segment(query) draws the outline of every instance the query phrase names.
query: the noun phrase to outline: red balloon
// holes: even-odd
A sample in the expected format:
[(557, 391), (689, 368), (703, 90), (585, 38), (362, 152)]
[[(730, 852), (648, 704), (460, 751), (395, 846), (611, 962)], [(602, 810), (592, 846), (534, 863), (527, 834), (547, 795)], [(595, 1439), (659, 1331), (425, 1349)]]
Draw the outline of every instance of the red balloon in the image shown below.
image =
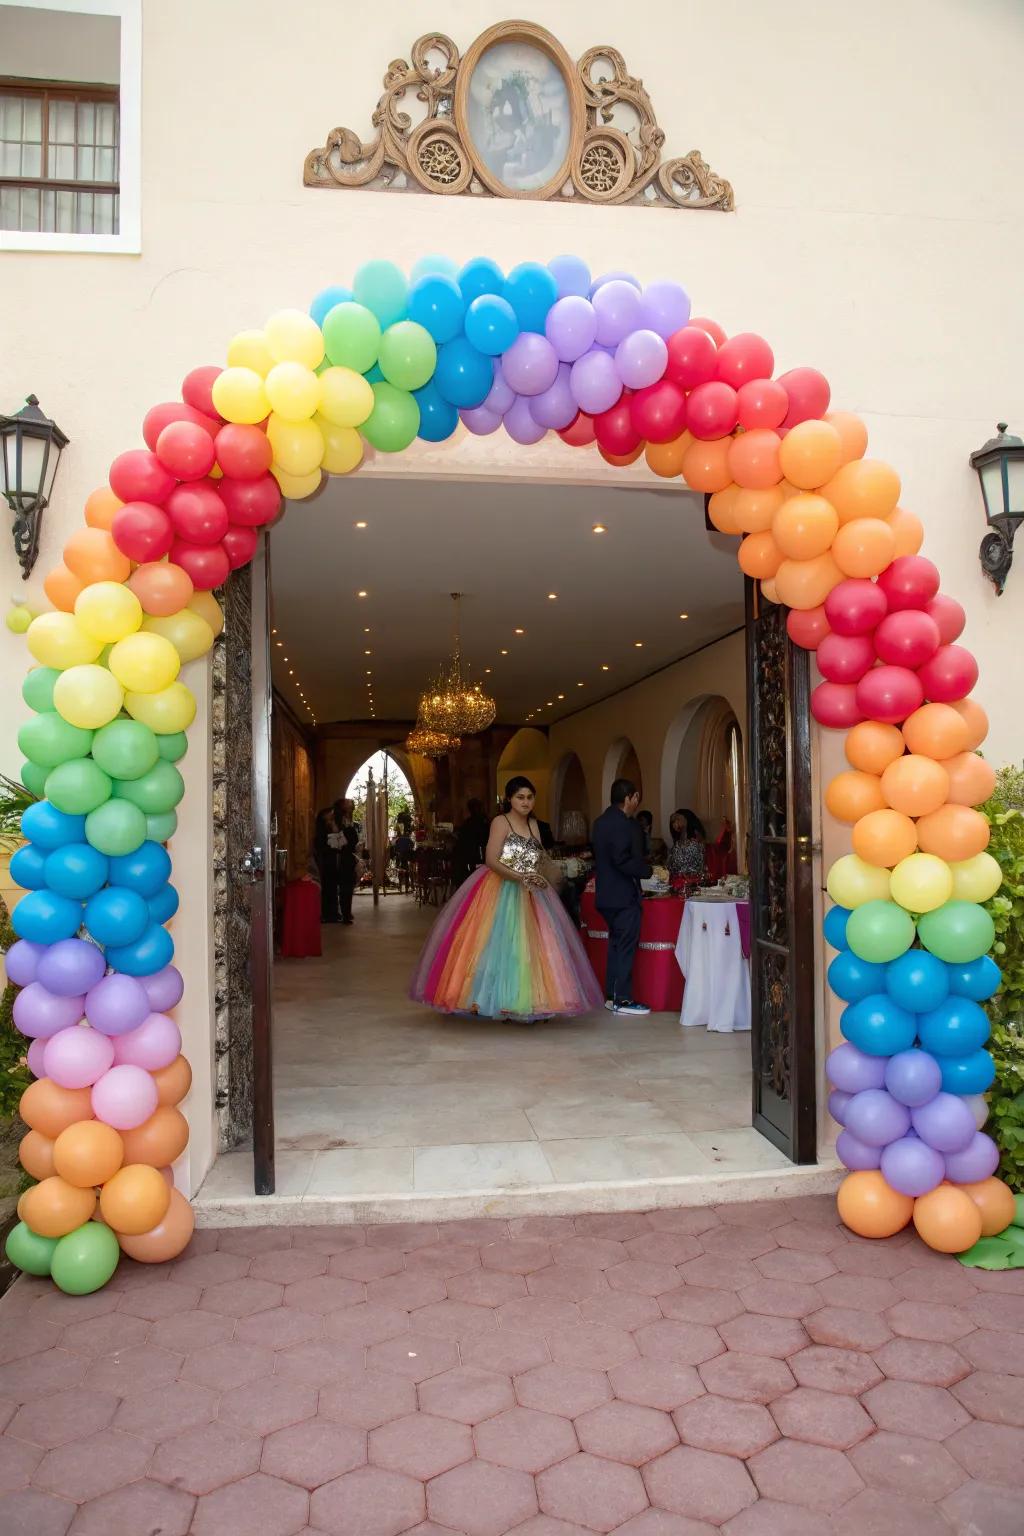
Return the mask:
[(189, 543), (206, 546), (219, 543), (230, 525), (228, 512), (212, 481), (206, 481), (179, 485), (168, 498), (166, 508), (177, 537)]
[(898, 556), (878, 577), (878, 584), (885, 594), (890, 612), (925, 608), (938, 592), (939, 574), (937, 567), (929, 560), (919, 555)]
[(793, 609), (789, 611), (786, 622), (788, 634), (793, 643), (806, 650), (816, 650), (823, 639), (831, 633), (824, 607), (820, 606), (803, 610)]
[(706, 330), (694, 325), (687, 325), (672, 335), (667, 341), (668, 359), (664, 377), (686, 390), (715, 378), (717, 351), (715, 340)]
[(224, 535), (222, 543), (232, 571), (245, 565), (253, 558), (258, 544), (259, 535), (256, 528), (232, 524)]
[(654, 443), (670, 442), (682, 433), (687, 424), (687, 402), (683, 389), (666, 378), (637, 392), (630, 401), (632, 421), (638, 437)]
[(880, 587), (868, 579), (848, 578), (835, 586), (825, 599), (825, 612), (831, 628), (841, 635), (859, 635), (871, 633), (888, 612), (888, 603), (885, 594)]
[(880, 661), (917, 669), (934, 655), (940, 644), (939, 626), (924, 611), (912, 609), (889, 614), (878, 626), (873, 637), (874, 646)]
[(111, 526), (111, 531), (115, 544), (124, 555), (140, 564), (160, 559), (169, 552), (174, 538), (173, 526), (167, 513), (160, 507), (141, 501), (134, 501), (126, 504), (115, 513)]
[(786, 392), (790, 405), (782, 426), (788, 429), (805, 420), (822, 418), (828, 408), (831, 396), (828, 382), (819, 371), (811, 368), (796, 368), (781, 376), (778, 381)]
[(269, 470), (273, 459), (273, 450), (264, 432), (258, 426), (229, 423), (220, 428), (215, 439), (216, 459), (224, 475), (241, 480), (257, 479)]
[(565, 428), (557, 430), (559, 437), (570, 446), (579, 447), (590, 445), (595, 439), (594, 417), (579, 411), (573, 421)]
[(112, 489), (122, 502), (142, 501), (154, 504), (161, 503), (175, 486), (175, 478), (163, 465), (153, 452), (146, 449), (135, 449), (120, 454), (112, 463), (109, 475), (109, 482)]
[(183, 380), (181, 391), (183, 400), (190, 406), (215, 420), (222, 420), (213, 402), (212, 393), (212, 385), (223, 370), (215, 365), (206, 365), (191, 370)]
[(882, 664), (872, 669), (861, 679), (856, 688), (857, 703), (864, 716), (884, 723), (899, 724), (920, 707), (924, 700), (924, 689), (917, 673), (909, 668)]
[(823, 639), (817, 649), (817, 660), (819, 669), (826, 680), (837, 683), (857, 683), (875, 664), (875, 650), (870, 635), (847, 636), (831, 633)]
[(281, 503), (281, 493), (278, 483), (271, 474), (265, 474), (254, 480), (240, 480), (223, 477), (218, 484), (219, 494), (232, 523), (254, 527), (270, 523), (278, 513)]
[(175, 401), (161, 403), (151, 408), (144, 418), (143, 425), (143, 435), (147, 445), (151, 450), (155, 451), (158, 437), (163, 428), (172, 422), (190, 422), (201, 427), (213, 437), (220, 428), (220, 422), (181, 402)]
[(866, 717), (857, 702), (857, 687), (852, 684), (842, 684), (825, 681), (815, 687), (811, 695), (810, 706), (812, 715), (821, 725), (834, 729), (849, 728), (861, 722)]
[(950, 644), (959, 638), (966, 624), (966, 612), (958, 601), (940, 592), (926, 606), (925, 611), (935, 622), (939, 631), (940, 643), (944, 645)]
[(741, 385), (737, 391), (738, 424), (746, 430), (761, 428), (774, 429), (780, 427), (789, 410), (789, 398), (781, 384), (768, 378), (760, 378)]
[(172, 545), (170, 556), (172, 562), (181, 566), (188, 574), (197, 590), (211, 590), (224, 582), (229, 574), (231, 567), (228, 553), (221, 544), (199, 545), (178, 540)]
[(692, 317), (688, 323), (689, 327), (701, 329), (712, 338), (717, 348), (721, 347), (727, 340), (726, 332), (717, 322), (703, 317)]
[(704, 440), (718, 439), (729, 435), (736, 426), (738, 418), (738, 404), (737, 391), (730, 385), (717, 380), (694, 387), (688, 398), (686, 410), (686, 424), (694, 437)]
[(181, 481), (194, 481), (204, 478), (215, 464), (215, 452), (213, 440), (208, 432), (194, 423), (181, 421), (169, 423), (162, 431), (158, 440), (156, 454), (164, 466)]
[(752, 380), (770, 379), (774, 368), (774, 354), (766, 340), (755, 333), (739, 333), (731, 337), (720, 346), (717, 359), (717, 378), (738, 390), (740, 386)]
[(615, 454), (598, 444), (598, 450), (602, 458), (608, 463), (616, 467), (623, 467), (633, 463), (639, 458), (644, 449), (645, 445), (641, 439), (632, 450), (624, 454)]
[(595, 436), (600, 449), (617, 456), (628, 455), (642, 442), (642, 437), (633, 424), (630, 402), (633, 392), (624, 390), (620, 400), (608, 410), (594, 417)]
[(962, 646), (948, 644), (939, 647), (928, 661), (918, 669), (917, 675), (923, 687), (924, 695), (930, 702), (943, 703), (954, 703), (966, 697), (973, 690), (978, 678), (978, 665), (972, 653)]

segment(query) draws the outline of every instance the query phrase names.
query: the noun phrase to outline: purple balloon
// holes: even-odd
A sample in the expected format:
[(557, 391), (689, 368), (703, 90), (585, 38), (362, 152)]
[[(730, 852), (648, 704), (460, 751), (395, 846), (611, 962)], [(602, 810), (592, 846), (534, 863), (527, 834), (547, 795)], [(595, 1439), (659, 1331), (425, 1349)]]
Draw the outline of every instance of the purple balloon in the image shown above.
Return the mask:
[(161, 970), (143, 978), (142, 983), (150, 1004), (150, 1011), (167, 1012), (180, 1001), (184, 991), (184, 983), (180, 971), (172, 964)]
[(64, 996), (80, 996), (85, 994), (105, 975), (106, 963), (103, 951), (93, 944), (78, 938), (69, 938), (50, 945), (38, 964), (36, 978), (51, 992)]
[(898, 1053), (888, 1059), (885, 1069), (885, 1086), (895, 1099), (911, 1108), (917, 1108), (929, 1102), (941, 1090), (941, 1067), (931, 1054), (921, 1049), (910, 1049)]
[(78, 1024), (82, 1017), (85, 1000), (84, 996), (69, 996), (50, 993), (38, 980), (26, 985), (14, 1000), (13, 1017), (16, 1027), (29, 1038), (48, 1039), (60, 1031)]
[(160, 1013), (151, 1013), (138, 1028), (125, 1035), (119, 1036), (112, 1046), (113, 1060), (118, 1064), (132, 1064), (153, 1072), (170, 1065), (181, 1052), (181, 1035), (177, 1025), (168, 1015)]
[(942, 1182), (946, 1170), (943, 1156), (931, 1148), (917, 1136), (907, 1135), (882, 1149), (880, 1165), (883, 1175), (890, 1186), (901, 1194), (916, 1197), (928, 1193)]
[(461, 409), (459, 413), (461, 420), (468, 430), (475, 435), (488, 435), (496, 431), (501, 424), (502, 416), (483, 406), (467, 409)]
[(559, 358), (552, 344), (544, 337), (535, 332), (523, 331), (502, 357), (501, 368), (503, 377), (518, 394), (526, 396), (535, 396), (550, 388), (557, 378)]
[(628, 282), (621, 279), (614, 279), (601, 286), (593, 296), (592, 301), (597, 320), (596, 341), (603, 345), (617, 346), (628, 334), (642, 327), (641, 299), (637, 289)]
[(690, 317), (691, 305), (689, 296), (679, 284), (662, 280), (658, 280), (647, 285), (643, 290), (641, 302), (642, 324), (663, 338), (667, 338), (686, 325)]
[(870, 1088), (882, 1088), (885, 1080), (886, 1058), (868, 1056), (851, 1043), (845, 1042), (831, 1051), (826, 1062), (826, 1073), (829, 1081), (835, 1088), (850, 1094), (855, 1094)]
[(845, 1125), (845, 1117), (846, 1109), (852, 1097), (850, 1093), (839, 1090), (833, 1090), (830, 1094), (828, 1100), (828, 1110), (830, 1115), (841, 1126)]
[(20, 987), (24, 987), (35, 981), (38, 964), (47, 951), (48, 946), (22, 939), (15, 942), (7, 952), (4, 958), (5, 967), (8, 980)]
[(667, 366), (668, 354), (665, 341), (652, 330), (642, 329), (633, 332), (620, 342), (615, 353), (615, 365), (623, 385), (632, 389), (641, 389), (649, 386), (661, 379)]
[(591, 303), (584, 297), (570, 295), (557, 301), (548, 312), (545, 323), (545, 334), (560, 361), (574, 362), (588, 352), (594, 343), (597, 329), (597, 318)]
[[(91, 1026), (106, 1035), (121, 1035), (137, 1028), (154, 1009), (148, 992), (139, 979), (120, 973), (112, 973), (101, 980), (85, 997), (85, 1014)], [(146, 980), (152, 981), (164, 973), (159, 972)]]
[(513, 440), (521, 444), (531, 444), (537, 442), (546, 435), (546, 429), (535, 420), (530, 410), (530, 399), (521, 395), (504, 417), (503, 422), (505, 429)]
[(940, 1092), (926, 1104), (912, 1111), (912, 1124), (921, 1139), (936, 1150), (945, 1154), (961, 1152), (969, 1145), (976, 1133), (974, 1114), (963, 1098), (944, 1092)]
[(571, 388), (571, 367), (566, 363), (560, 363), (558, 369), (558, 375), (550, 388), (530, 400), (530, 411), (536, 422), (546, 428), (557, 430), (565, 429), (575, 418), (578, 409)]
[(982, 1131), (976, 1131), (972, 1139), (962, 1151), (945, 1155), (945, 1178), (955, 1184), (976, 1183), (993, 1176), (999, 1166), (1000, 1156), (999, 1150), (993, 1139)]
[(601, 275), (592, 283), (590, 293), (591, 299), (603, 287), (609, 283), (616, 281), (621, 281), (632, 285), (639, 293), (642, 285), (636, 277), (628, 272), (615, 270)]
[(964, 1101), (971, 1110), (975, 1120), (975, 1124), (978, 1130), (982, 1130), (988, 1120), (990, 1112), (988, 1102), (984, 1094), (978, 1094), (964, 1096)]
[(603, 350), (593, 349), (574, 363), (571, 370), (571, 387), (579, 409), (591, 415), (599, 414), (615, 405), (622, 393), (622, 385), (612, 356)]
[(158, 1090), (152, 1075), (140, 1067), (125, 1064), (112, 1066), (92, 1087), (91, 1102), (95, 1117), (118, 1130), (134, 1129), (145, 1122), (156, 1110), (158, 1103)]
[(846, 1126), (857, 1139), (871, 1146), (882, 1147), (906, 1135), (911, 1125), (910, 1111), (883, 1089), (867, 1089), (853, 1096), (846, 1110)]
[(89, 1027), (73, 1027), (61, 1031), (49, 1039), (45, 1047), (43, 1062), (46, 1076), (61, 1087), (71, 1089), (90, 1087), (111, 1068), (114, 1058), (113, 1042), (106, 1036)]
[(559, 255), (547, 263), (548, 269), (556, 281), (559, 299), (569, 295), (588, 297), (592, 280), (589, 268), (581, 258), (571, 255)]
[(516, 393), (503, 375), (500, 364), (496, 360), (494, 371), (494, 382), (482, 406), (492, 413), (502, 417), (511, 408), (515, 401)]
[(47, 1041), (42, 1038), (31, 1040), (27, 1054), (27, 1060), (29, 1068), (35, 1078), (41, 1078), (46, 1075), (43, 1061)]
[(877, 1169), (880, 1162), (881, 1152), (879, 1148), (862, 1142), (848, 1131), (843, 1129), (837, 1138), (836, 1151), (842, 1163), (849, 1169), (854, 1171)]

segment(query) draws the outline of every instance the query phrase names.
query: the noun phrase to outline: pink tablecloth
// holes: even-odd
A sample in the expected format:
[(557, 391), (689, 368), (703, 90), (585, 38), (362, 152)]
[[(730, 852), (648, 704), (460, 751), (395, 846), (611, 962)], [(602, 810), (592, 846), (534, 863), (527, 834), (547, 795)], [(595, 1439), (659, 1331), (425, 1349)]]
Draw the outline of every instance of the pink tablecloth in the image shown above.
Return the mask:
[[(682, 898), (669, 896), (643, 900), (640, 940), (633, 967), (634, 996), (654, 1011), (677, 1011), (682, 1003), (683, 979), (675, 959), (675, 949), (685, 904)], [(603, 988), (607, 961), (607, 925), (597, 910), (593, 891), (584, 891), (580, 904), (583, 942), (598, 980)]]

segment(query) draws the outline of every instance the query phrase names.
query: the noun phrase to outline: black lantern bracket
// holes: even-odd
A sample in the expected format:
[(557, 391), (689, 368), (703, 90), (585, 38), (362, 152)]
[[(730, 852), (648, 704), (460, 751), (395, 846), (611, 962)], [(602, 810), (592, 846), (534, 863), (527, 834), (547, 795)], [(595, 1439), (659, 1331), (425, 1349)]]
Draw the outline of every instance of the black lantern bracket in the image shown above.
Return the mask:
[(992, 583), (998, 596), (1002, 594), (1012, 565), (1015, 534), (1024, 521), (1024, 440), (1007, 432), (1007, 422), (997, 424), (997, 435), (970, 456), (970, 463), (979, 475), (989, 529), (979, 546), (979, 560), (984, 573)]
[(43, 512), (50, 500), (61, 453), (71, 440), (40, 408), (38, 398), (31, 393), (22, 410), (11, 416), (0, 414), (0, 488), (13, 514), (12, 534), (16, 555), (22, 568), (23, 580), (28, 578), (38, 557)]

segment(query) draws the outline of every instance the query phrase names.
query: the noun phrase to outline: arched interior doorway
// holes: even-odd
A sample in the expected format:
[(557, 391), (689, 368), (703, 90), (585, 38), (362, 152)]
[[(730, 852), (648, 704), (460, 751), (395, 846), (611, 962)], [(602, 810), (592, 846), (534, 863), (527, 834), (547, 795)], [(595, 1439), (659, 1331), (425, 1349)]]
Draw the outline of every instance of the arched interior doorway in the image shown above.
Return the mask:
[(613, 741), (606, 750), (602, 774), (602, 807), (609, 803), (612, 786), (616, 779), (626, 778), (633, 782), (640, 791), (642, 799), (644, 791), (643, 779), (638, 755), (634, 746), (628, 737), (622, 736)]
[(589, 832), (590, 822), (590, 804), (587, 784), (581, 761), (574, 751), (563, 755), (552, 771), (549, 797), (552, 829), (558, 841), (572, 844), (585, 842)]
[(537, 794), (537, 815), (543, 819), (549, 819), (549, 790), (551, 774), (549, 759), (548, 737), (544, 732), (531, 727), (522, 727), (512, 736), (498, 760), (496, 792), (499, 801), (503, 793), (505, 783), (514, 775), (523, 775), (533, 783)]
[(746, 806), (746, 773), (742, 730), (731, 704), (720, 694), (689, 700), (666, 734), (661, 767), (661, 805), (666, 828), (672, 811), (683, 806), (694, 811), (703, 823), (711, 842), (730, 829), (740, 868), (745, 867), (744, 853), (747, 821)]

